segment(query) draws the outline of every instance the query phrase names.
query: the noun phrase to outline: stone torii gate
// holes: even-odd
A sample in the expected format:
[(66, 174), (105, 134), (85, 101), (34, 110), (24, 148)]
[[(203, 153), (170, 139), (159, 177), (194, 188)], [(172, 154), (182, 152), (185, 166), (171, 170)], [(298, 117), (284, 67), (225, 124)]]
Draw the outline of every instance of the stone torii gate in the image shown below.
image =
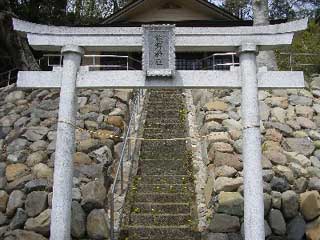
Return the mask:
[[(81, 88), (209, 88), (242, 88), (243, 155), (244, 169), (244, 191), (245, 207), (244, 211), (245, 233), (246, 240), (261, 240), (265, 239), (264, 230), (264, 212), (263, 189), (261, 158), (261, 146), (258, 89), (291, 88), (304, 88), (304, 77), (302, 72), (267, 71), (266, 69), (257, 69), (256, 58), (258, 51), (269, 50), (291, 44), (295, 32), (306, 29), (308, 19), (276, 25), (249, 27), (216, 28), (206, 27), (193, 28), (183, 27), (176, 27), (168, 25), (133, 27), (100, 27), (94, 28), (45, 26), (14, 19), (14, 29), (26, 35), (30, 44), (35, 50), (54, 51), (60, 51), (63, 56), (63, 67), (50, 72), (39, 71), (35, 72), (19, 72), (17, 85), (21, 88), (60, 88), (60, 102), (56, 150), (56, 156), (54, 168), (53, 203), (51, 221), (51, 240), (70, 240), (70, 234), (73, 164), (73, 156), (75, 145), (76, 89)], [(175, 71), (175, 51), (238, 51), (240, 55), (240, 67), (229, 71)], [(91, 71), (80, 66), (81, 58), (85, 51), (143, 51), (143, 71)]]

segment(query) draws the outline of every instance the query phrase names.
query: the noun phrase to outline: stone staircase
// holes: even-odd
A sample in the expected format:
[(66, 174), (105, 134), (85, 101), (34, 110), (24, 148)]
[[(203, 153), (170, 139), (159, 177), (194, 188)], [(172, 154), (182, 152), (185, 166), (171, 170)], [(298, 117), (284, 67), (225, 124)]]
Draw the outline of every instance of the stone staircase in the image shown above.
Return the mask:
[(191, 155), (188, 153), (185, 140), (170, 141), (156, 140), (154, 139), (161, 139), (184, 138), (186, 134), (185, 120), (186, 116), (184, 98), (181, 90), (149, 90), (149, 97), (146, 107), (146, 119), (144, 129), (144, 139), (153, 139), (153, 141), (143, 141), (140, 154), (138, 172), (132, 183), (127, 196), (120, 236), (121, 240), (142, 240), (146, 239), (155, 240), (191, 240), (198, 239), (196, 231), (197, 224), (194, 203), (194, 191), (191, 162)]

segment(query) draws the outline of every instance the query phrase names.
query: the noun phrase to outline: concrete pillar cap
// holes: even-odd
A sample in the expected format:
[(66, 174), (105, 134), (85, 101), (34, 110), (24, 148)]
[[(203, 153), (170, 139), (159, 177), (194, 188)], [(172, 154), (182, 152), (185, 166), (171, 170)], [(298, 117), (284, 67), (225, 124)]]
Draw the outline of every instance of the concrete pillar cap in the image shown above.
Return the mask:
[(84, 48), (76, 45), (68, 45), (64, 46), (61, 50), (62, 55), (63, 54), (70, 53), (76, 53), (82, 55), (84, 55)]
[(258, 53), (258, 48), (256, 44), (254, 43), (244, 43), (239, 47), (239, 51), (240, 53), (249, 52), (253, 52)]

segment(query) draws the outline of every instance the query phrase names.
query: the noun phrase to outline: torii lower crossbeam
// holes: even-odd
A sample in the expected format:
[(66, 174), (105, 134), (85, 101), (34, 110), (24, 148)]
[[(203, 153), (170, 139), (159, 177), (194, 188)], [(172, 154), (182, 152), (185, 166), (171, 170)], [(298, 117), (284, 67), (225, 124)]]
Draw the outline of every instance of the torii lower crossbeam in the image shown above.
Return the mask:
[[(131, 89), (138, 88), (215, 88), (242, 88), (240, 70), (239, 68), (234, 71), (176, 71), (174, 78), (168, 81), (168, 79), (155, 78), (151, 80), (146, 80), (144, 71), (92, 71), (80, 70), (77, 77), (77, 88), (115, 88), (120, 89), (127, 88)], [(303, 75), (302, 72), (293, 72), (261, 71), (257, 73), (259, 89), (282, 88), (300, 88), (304, 87)], [(39, 88), (58, 89), (62, 86), (61, 79), (62, 71), (56, 71), (52, 72), (44, 71), (42, 72), (24, 71), (19, 73), (19, 77), (18, 86), (21, 88)]]

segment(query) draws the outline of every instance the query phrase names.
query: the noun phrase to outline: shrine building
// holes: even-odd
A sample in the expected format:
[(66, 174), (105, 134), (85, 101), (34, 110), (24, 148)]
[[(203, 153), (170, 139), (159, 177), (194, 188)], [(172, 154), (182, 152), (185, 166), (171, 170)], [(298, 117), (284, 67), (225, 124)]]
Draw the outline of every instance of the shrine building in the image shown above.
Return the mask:
[[(243, 20), (223, 9), (205, 0), (176, 0), (172, 1), (150, 0), (139, 0), (137, 1), (132, 1), (124, 7), (107, 18), (97, 26), (106, 27), (139, 27), (143, 25), (164, 24), (174, 25), (177, 27), (190, 27), (190, 29), (198, 27), (220, 27), (253, 26), (253, 21), (247, 20)], [(236, 52), (221, 52), (202, 50), (191, 51), (187, 49), (183, 51), (176, 50), (176, 70), (230, 70), (230, 66), (239, 66), (239, 60)], [(132, 50), (124, 52), (87, 52), (82, 64), (90, 67), (91, 70), (142, 70), (142, 54), (141, 50)], [(59, 65), (62, 61), (60, 54), (56, 55), (52, 54), (44, 55), (48, 57), (48, 61), (44, 61), (42, 68)], [(276, 24), (284, 21), (272, 21), (271, 24)]]

